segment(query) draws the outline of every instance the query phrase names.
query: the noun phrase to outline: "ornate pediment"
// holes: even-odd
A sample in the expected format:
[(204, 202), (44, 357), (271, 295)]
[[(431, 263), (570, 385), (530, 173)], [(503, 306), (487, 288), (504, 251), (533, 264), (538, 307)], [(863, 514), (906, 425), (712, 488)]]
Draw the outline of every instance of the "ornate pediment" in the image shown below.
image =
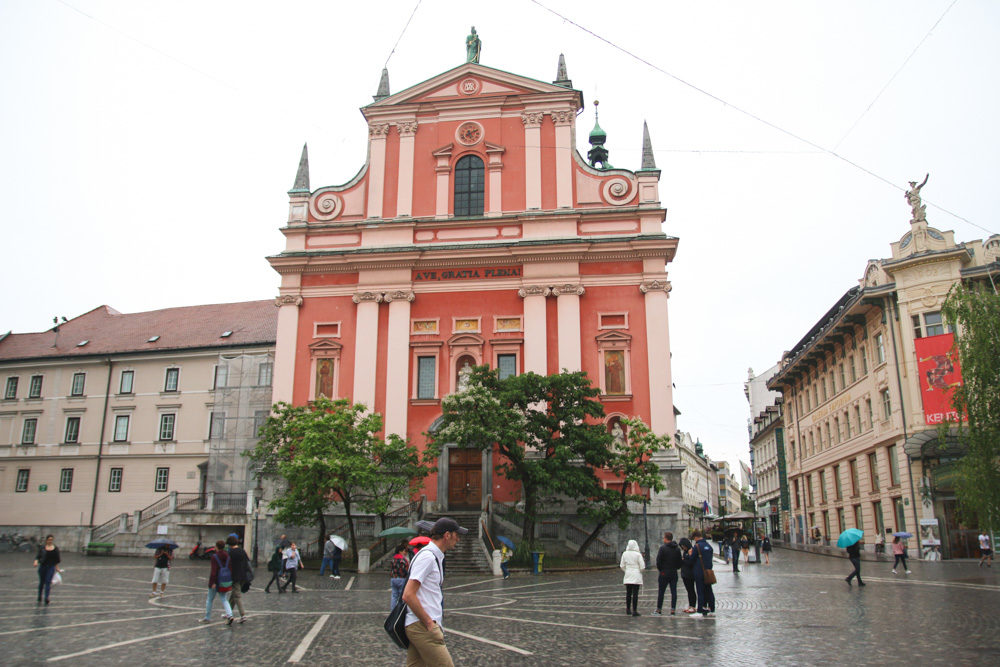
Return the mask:
[(599, 343), (627, 343), (631, 341), (632, 336), (621, 331), (614, 330), (602, 332), (594, 338)]
[(449, 347), (472, 346), (481, 346), (485, 343), (485, 339), (479, 335), (468, 333), (458, 333), (449, 338), (447, 342)]
[(344, 346), (335, 341), (327, 339), (322, 339), (311, 343), (308, 347), (311, 357), (334, 357), (339, 356)]

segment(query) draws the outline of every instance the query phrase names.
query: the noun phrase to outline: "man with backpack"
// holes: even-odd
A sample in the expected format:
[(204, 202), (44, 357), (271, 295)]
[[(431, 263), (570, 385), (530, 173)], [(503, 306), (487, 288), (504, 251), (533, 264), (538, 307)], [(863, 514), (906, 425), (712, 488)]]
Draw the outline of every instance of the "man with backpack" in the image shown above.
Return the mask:
[(217, 594), (221, 599), (224, 610), (224, 618), (230, 626), (233, 621), (232, 610), (226, 595), (232, 588), (233, 584), (232, 572), (230, 567), (232, 559), (225, 549), (226, 543), (219, 539), (216, 543), (216, 549), (210, 558), (210, 575), (208, 583), (208, 591), (205, 617), (199, 621), (205, 623), (211, 622), (211, 614), (214, 600)]
[(396, 548), (391, 563), (390, 573), (391, 595), (390, 611), (396, 606), (402, 594), (409, 576), (409, 560), (406, 548), (406, 543), (400, 543)]
[(231, 534), (226, 541), (230, 557), (233, 585), (229, 598), (230, 606), (238, 608), (240, 615), (239, 623), (244, 623), (247, 617), (242, 599), (242, 594), (249, 590), (249, 585), (253, 578), (253, 573), (247, 553), (239, 544), (237, 536)]
[(673, 540), (673, 533), (668, 531), (664, 533), (663, 543), (659, 549), (656, 559), (656, 567), (659, 572), (657, 605), (653, 615), (657, 616), (661, 615), (664, 596), (666, 588), (669, 584), (671, 595), (671, 615), (675, 615), (677, 596), (678, 570), (681, 568), (683, 559), (679, 546)]

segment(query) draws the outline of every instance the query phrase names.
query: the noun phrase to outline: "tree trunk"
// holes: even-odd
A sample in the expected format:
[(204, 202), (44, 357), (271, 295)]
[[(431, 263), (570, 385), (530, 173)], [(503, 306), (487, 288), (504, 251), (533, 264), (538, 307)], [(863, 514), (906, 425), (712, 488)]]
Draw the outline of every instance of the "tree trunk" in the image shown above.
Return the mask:
[(590, 533), (581, 546), (576, 554), (576, 557), (581, 558), (585, 557), (587, 549), (596, 539), (606, 524), (606, 521), (600, 521), (597, 525), (594, 530)]
[(523, 485), (525, 505), (524, 508), (524, 517), (522, 527), (522, 542), (526, 544), (529, 550), (534, 550), (535, 538), (536, 490), (532, 487)]
[(321, 557), (327, 539), (326, 530), (327, 532), (324, 510), (321, 509), (317, 511), (317, 522), (319, 533), (319, 538), (317, 543), (320, 556)]
[(356, 535), (351, 512), (351, 504), (349, 500), (343, 498), (343, 503), (348, 523), (351, 547), (353, 551), (356, 560), (358, 557), (358, 551)]

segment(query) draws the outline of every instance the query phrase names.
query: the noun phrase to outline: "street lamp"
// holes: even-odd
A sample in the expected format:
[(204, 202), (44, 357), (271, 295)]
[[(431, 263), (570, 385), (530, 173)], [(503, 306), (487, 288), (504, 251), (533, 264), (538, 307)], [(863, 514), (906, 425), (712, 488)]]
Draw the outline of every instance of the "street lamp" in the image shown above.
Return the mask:
[(254, 530), (253, 553), (253, 561), (255, 568), (258, 564), (258, 555), (259, 511), (259, 505), (264, 493), (260, 477), (258, 475), (256, 486), (252, 491), (254, 500)]

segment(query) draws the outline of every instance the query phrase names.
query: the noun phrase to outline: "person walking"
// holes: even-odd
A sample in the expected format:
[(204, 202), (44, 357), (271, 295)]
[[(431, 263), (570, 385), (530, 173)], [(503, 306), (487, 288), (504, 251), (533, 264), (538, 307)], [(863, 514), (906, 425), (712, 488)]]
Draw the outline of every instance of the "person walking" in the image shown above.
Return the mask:
[(847, 547), (846, 550), (848, 557), (854, 568), (853, 572), (848, 577), (844, 578), (850, 587), (852, 583), (852, 579), (856, 577), (859, 586), (865, 586), (861, 578), (860, 565), (861, 561), (860, 557), (861, 541)]
[[(230, 626), (233, 621), (232, 610), (226, 595), (232, 587), (231, 558), (225, 549), (226, 543), (220, 539), (216, 543), (216, 549), (210, 559), (210, 572), (205, 616), (201, 620), (202, 624), (211, 622), (211, 614), (215, 597), (218, 596), (221, 600), (224, 611), (223, 617)], [(229, 572), (230, 581), (225, 581), (225, 576), (220, 578), (220, 573), (224, 575)]]
[(671, 594), (671, 608), (670, 615), (675, 615), (677, 596), (678, 570), (682, 567), (683, 556), (677, 543), (673, 541), (673, 533), (668, 531), (664, 533), (663, 542), (658, 551), (656, 559), (656, 566), (659, 573), (658, 584), (657, 605), (653, 615), (661, 615), (665, 590), (669, 586)]
[(341, 547), (336, 543), (334, 543), (334, 548), (332, 553), (331, 570), (332, 572), (331, 577), (335, 579), (341, 579), (340, 570), (340, 564), (342, 559), (343, 551)]
[(885, 549), (885, 540), (883, 536), (880, 532), (876, 532), (876, 535), (874, 545), (874, 549), (877, 559), (880, 559), (884, 553)]
[(506, 579), (510, 577), (509, 564), (512, 554), (512, 550), (506, 545), (502, 543), (501, 554), (501, 559), (500, 564), (503, 575), (503, 579)]
[(639, 594), (643, 581), (642, 572), (645, 568), (645, 563), (638, 546), (637, 541), (633, 539), (629, 541), (620, 561), (620, 568), (624, 571), (623, 582), (626, 588), (626, 615), (640, 616), (637, 607)]
[(243, 592), (242, 587), (247, 578), (250, 567), (249, 557), (245, 550), (239, 545), (239, 539), (231, 534), (226, 541), (231, 561), (231, 571), (233, 579), (233, 585), (229, 595), (230, 608), (236, 607), (239, 611), (240, 617), (238, 622), (242, 624), (246, 621), (247, 617), (243, 603), (242, 596)]
[(283, 571), (283, 547), (277, 546), (267, 566), (268, 571), (272, 572), (272, 575), (264, 590), (265, 593), (269, 593), (269, 587), (273, 582), (279, 590), (281, 585), (280, 578)]
[(993, 558), (991, 546), (990, 537), (984, 530), (978, 537), (980, 547), (981, 557), (979, 564), (981, 568), (985, 562), (987, 567), (991, 567)]
[(679, 548), (682, 554), (682, 562), (680, 571), (681, 579), (685, 587), (688, 601), (688, 605), (683, 611), (688, 614), (696, 612), (697, 596), (693, 568), (697, 555), (690, 540), (686, 537), (679, 540)]
[(283, 586), (279, 586), (279, 593), (285, 593), (290, 584), (292, 587), (292, 592), (297, 594), (297, 572), (301, 565), (301, 557), (299, 553), (295, 542), (291, 542), (289, 546), (283, 553), (283, 559), (285, 570), (288, 576), (288, 580)]
[(767, 535), (764, 535), (761, 540), (761, 550), (764, 556), (765, 562), (765, 566), (770, 564), (769, 558), (772, 550), (772, 545), (770, 539)]
[[(154, 571), (152, 581), (152, 591), (149, 596), (151, 598), (164, 595), (166, 586), (169, 581), (169, 571), (170, 563), (173, 558), (172, 549), (165, 547), (159, 547), (154, 554)], [(157, 584), (160, 584), (160, 590), (157, 594)]]
[(744, 563), (749, 563), (749, 555), (750, 541), (748, 535), (745, 533), (741, 535), (739, 543), (739, 547), (742, 552), (743, 558)]
[(333, 541), (333, 535), (331, 534), (324, 545), (323, 555), (319, 572), (319, 576), (323, 576), (328, 566), (331, 571), (330, 577), (333, 578), (333, 553), (336, 546)]
[(54, 542), (54, 536), (50, 534), (46, 536), (44, 543), (40, 546), (33, 564), (37, 568), (39, 580), (37, 603), (41, 603), (44, 595), (44, 604), (49, 606), (52, 580), (56, 572), (62, 573), (62, 569), (58, 567), (61, 560), (59, 549)]
[(405, 543), (400, 543), (396, 548), (391, 562), (390, 573), (391, 596), (390, 611), (396, 606), (401, 597), (409, 575), (409, 560)]
[(700, 530), (695, 530), (693, 534), (695, 541), (693, 546), (694, 558), (694, 564), (692, 568), (694, 575), (697, 594), (697, 611), (705, 616), (715, 612), (715, 598), (712, 586), (715, 578), (713, 567), (713, 549)]
[(453, 662), (444, 641), (443, 623), (443, 581), (444, 577), (443, 562), (445, 553), (457, 545), (461, 535), (468, 533), (468, 529), (462, 527), (453, 519), (443, 516), (435, 522), (430, 532), (431, 541), (414, 556), (410, 566), (410, 577), (404, 589), (402, 597), (408, 608), (405, 621), (405, 630), (410, 643), (407, 654), (407, 667), (428, 666), (453, 667)]
[(739, 559), (741, 550), (740, 545), (741, 540), (739, 531), (734, 533), (731, 541), (732, 547), (732, 569), (733, 573), (739, 573)]
[(897, 566), (901, 563), (906, 574), (910, 574), (912, 572), (908, 569), (907, 560), (906, 547), (902, 540), (899, 536), (895, 536), (892, 542), (892, 549), (894, 557), (894, 562), (892, 572), (893, 574), (897, 574)]

